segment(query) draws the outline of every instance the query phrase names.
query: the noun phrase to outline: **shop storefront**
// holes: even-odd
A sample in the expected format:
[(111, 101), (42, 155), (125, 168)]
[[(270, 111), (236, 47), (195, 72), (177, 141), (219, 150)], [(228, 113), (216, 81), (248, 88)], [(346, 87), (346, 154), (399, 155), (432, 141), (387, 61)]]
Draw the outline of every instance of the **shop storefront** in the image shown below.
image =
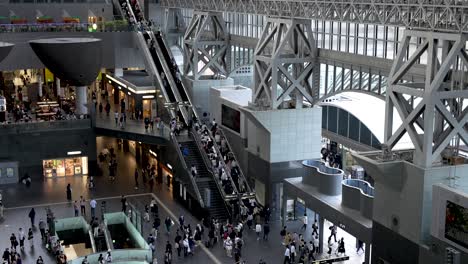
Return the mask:
[(88, 157), (84, 156), (79, 157), (61, 158), (56, 159), (43, 160), (43, 169), (44, 177), (49, 178), (53, 177), (76, 176), (82, 176), (88, 174)]

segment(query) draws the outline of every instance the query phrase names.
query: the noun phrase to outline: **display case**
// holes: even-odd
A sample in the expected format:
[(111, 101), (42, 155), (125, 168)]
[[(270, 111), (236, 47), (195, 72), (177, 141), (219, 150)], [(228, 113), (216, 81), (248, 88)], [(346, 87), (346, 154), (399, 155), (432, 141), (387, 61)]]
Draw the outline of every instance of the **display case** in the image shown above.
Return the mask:
[(80, 157), (65, 158), (48, 160), (43, 160), (43, 169), (44, 177), (49, 178), (53, 177), (76, 176), (88, 175), (88, 159), (85, 155)]

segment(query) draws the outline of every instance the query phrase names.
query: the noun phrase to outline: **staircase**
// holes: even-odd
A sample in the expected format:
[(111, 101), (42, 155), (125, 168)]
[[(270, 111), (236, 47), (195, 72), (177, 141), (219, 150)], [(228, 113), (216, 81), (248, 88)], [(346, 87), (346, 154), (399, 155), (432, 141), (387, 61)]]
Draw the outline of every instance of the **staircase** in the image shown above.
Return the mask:
[(195, 181), (202, 198), (206, 204), (205, 194), (205, 190), (208, 189), (211, 191), (211, 203), (210, 207), (205, 207), (210, 211), (210, 216), (214, 217), (218, 219), (225, 219), (229, 217), (229, 213), (226, 208), (226, 205), (213, 178), (214, 177), (211, 173), (206, 166), (201, 153), (195, 141), (191, 140), (187, 140), (189, 141), (179, 142), (181, 153), (185, 146), (188, 150), (188, 155), (183, 157), (186, 164), (189, 169), (189, 174), (192, 165), (196, 165), (195, 166), (197, 170), (197, 175)]

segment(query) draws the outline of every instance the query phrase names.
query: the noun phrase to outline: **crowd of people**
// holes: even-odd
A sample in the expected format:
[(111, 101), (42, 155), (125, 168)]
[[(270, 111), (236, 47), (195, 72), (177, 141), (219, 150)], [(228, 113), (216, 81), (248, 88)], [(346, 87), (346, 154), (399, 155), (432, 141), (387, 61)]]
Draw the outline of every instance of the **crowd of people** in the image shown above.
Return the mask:
[(247, 192), (246, 184), (240, 173), (240, 169), (227, 143), (226, 139), (223, 135), (214, 118), (211, 124), (211, 128), (210, 130), (206, 124), (195, 123), (195, 130), (200, 138), (204, 150), (210, 159), (212, 168), (221, 184), (226, 194), (236, 194), (236, 192), (241, 194)]
[[(30, 221), (30, 227), (26, 228), (20, 227), (17, 233), (12, 233), (9, 238), (10, 242), (10, 247), (4, 250), (2, 256), (2, 263), (13, 264), (19, 264), (23, 263), (22, 255), (24, 255), (26, 246), (30, 247), (32, 251), (34, 248), (35, 239), (34, 239), (36, 230), (39, 229), (41, 237), (41, 242), (50, 254), (54, 255), (58, 264), (63, 264), (67, 263), (67, 259), (64, 253), (64, 246), (60, 242), (55, 235), (55, 218), (51, 208), (46, 208), (46, 221), (41, 218), (36, 226), (36, 212), (34, 208), (31, 208), (28, 214), (28, 217)], [(35, 263), (38, 264), (44, 264), (43, 256), (39, 256)]]

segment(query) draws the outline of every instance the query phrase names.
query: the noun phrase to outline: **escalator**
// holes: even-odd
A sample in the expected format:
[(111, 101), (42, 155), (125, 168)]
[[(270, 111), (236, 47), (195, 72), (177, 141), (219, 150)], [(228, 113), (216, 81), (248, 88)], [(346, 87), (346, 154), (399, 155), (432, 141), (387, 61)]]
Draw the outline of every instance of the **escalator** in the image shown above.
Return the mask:
[[(139, 4), (138, 0), (114, 0), (119, 2), (119, 9), (122, 16), (126, 18), (137, 31), (135, 34), (140, 49), (143, 53), (146, 69), (148, 73), (159, 86), (166, 102), (165, 105), (173, 119), (177, 117), (180, 122), (186, 125), (191, 124), (192, 116), (198, 119), (196, 111), (192, 111), (192, 105), (187, 92), (180, 77), (180, 73), (174, 60), (171, 52), (160, 33), (161, 32), (153, 32), (143, 16)], [(225, 217), (231, 210), (222, 210), (223, 204), (227, 207), (234, 200), (251, 197), (251, 191), (242, 173), (239, 176), (240, 181), (247, 187), (245, 192), (240, 193), (238, 189), (239, 184), (232, 181), (231, 170), (226, 167), (225, 169), (229, 176), (231, 186), (234, 191), (221, 185), (214, 170), (201, 145), (200, 139), (196, 133), (191, 133), (191, 152), (203, 158), (197, 162), (203, 161), (203, 163), (199, 163), (197, 169), (201, 171), (208, 171), (207, 177), (202, 177), (196, 180), (190, 179), (195, 190), (201, 205), (205, 205), (211, 214), (221, 217)], [(179, 146), (177, 137), (173, 135), (173, 142), (178, 150), (179, 158), (182, 162), (187, 163), (192, 162), (183, 156)], [(185, 164), (185, 168), (190, 175), (189, 168), (192, 164)], [(207, 189), (209, 189), (210, 199), (207, 199)], [(206, 206), (206, 200), (213, 202)], [(210, 135), (211, 138), (214, 142), (214, 135)], [(218, 154), (222, 156), (219, 150), (217, 150)]]

